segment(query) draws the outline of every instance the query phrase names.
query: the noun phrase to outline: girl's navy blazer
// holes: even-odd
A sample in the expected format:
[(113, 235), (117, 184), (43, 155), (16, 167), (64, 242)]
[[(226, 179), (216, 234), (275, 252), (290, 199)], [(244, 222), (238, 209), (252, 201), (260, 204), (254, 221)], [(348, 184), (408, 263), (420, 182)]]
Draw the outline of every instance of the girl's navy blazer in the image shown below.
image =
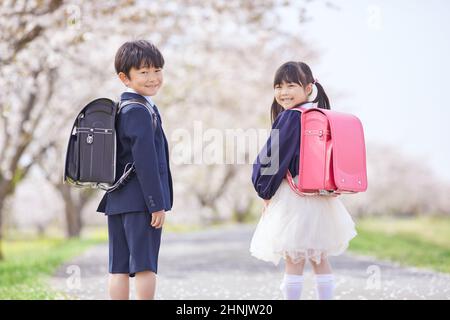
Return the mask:
[[(135, 163), (136, 174), (122, 188), (105, 194), (98, 207), (97, 212), (103, 212), (107, 215), (118, 214), (130, 212), (154, 212), (162, 210), (169, 211), (173, 204), (173, 192), (172, 179), (169, 164), (169, 153), (167, 140), (162, 127), (161, 117), (156, 106), (153, 107), (157, 116), (157, 124), (155, 129), (150, 113), (144, 106), (137, 104), (131, 104), (122, 108), (116, 119), (116, 135), (117, 139), (116, 162), (116, 175), (117, 179), (121, 176), (127, 163)], [(132, 99), (146, 99), (137, 93), (125, 92), (121, 96), (121, 101)]]
[[(293, 110), (284, 110), (276, 118), (272, 126), (272, 130), (278, 130), (278, 144), (274, 141), (272, 144), (272, 132), (264, 147), (253, 164), (252, 181), (255, 189), (259, 196), (264, 199), (271, 199), (279, 187), (287, 172), (288, 169), (294, 178), (298, 174), (300, 147), (300, 112)], [(272, 160), (277, 158), (271, 150), (279, 150), (279, 163), (278, 170), (273, 174), (262, 174), (265, 168), (275, 165)], [(266, 158), (269, 157), (270, 161), (261, 161), (261, 158)]]

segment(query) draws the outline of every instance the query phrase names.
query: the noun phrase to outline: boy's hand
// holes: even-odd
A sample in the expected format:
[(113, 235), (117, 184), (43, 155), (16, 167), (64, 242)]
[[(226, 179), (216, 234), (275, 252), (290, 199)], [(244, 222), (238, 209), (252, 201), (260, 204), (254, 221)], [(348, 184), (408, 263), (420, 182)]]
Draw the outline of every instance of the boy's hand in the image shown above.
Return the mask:
[(165, 211), (163, 210), (155, 212), (154, 211), (151, 215), (152, 217), (151, 222), (151, 226), (156, 228), (160, 228), (163, 226), (165, 218)]

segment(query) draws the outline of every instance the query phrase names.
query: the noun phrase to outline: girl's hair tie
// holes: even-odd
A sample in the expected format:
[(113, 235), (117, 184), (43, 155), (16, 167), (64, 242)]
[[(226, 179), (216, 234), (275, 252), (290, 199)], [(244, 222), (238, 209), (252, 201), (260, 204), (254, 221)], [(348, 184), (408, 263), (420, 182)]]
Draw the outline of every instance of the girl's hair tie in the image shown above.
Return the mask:
[(314, 84), (318, 82), (318, 79), (317, 78), (313, 80), (315, 81), (313, 82)]
[(318, 95), (318, 89), (316, 83), (317, 83), (317, 79), (314, 79), (312, 87), (312, 90), (308, 97), (308, 101), (310, 102), (314, 102), (316, 99)]

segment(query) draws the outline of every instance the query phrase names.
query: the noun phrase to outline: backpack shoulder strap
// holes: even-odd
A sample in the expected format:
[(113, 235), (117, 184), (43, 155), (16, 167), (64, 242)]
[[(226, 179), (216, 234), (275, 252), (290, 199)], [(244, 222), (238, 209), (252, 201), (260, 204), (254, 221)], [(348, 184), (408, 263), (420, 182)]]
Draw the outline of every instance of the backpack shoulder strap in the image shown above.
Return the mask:
[(147, 109), (148, 109), (151, 114), (155, 113), (153, 109), (145, 99), (140, 99), (134, 98), (136, 99), (131, 99), (123, 101), (124, 102), (120, 101), (119, 103), (118, 112), (120, 112), (122, 108), (131, 104), (138, 104), (143, 106)]
[[(127, 183), (135, 172), (135, 163), (134, 162), (130, 163), (127, 163), (121, 176), (113, 185), (109, 187), (101, 185), (98, 186), (104, 190), (108, 193), (112, 192), (120, 188)], [(136, 104), (144, 106), (149, 112), (153, 121), (153, 130), (156, 131), (157, 121), (157, 115), (153, 109), (145, 99), (139, 99), (134, 99), (126, 100), (123, 102), (119, 101), (118, 103), (117, 114), (119, 114), (122, 109), (127, 106), (132, 104)]]
[(119, 112), (125, 107), (132, 104), (136, 104), (144, 106), (149, 112), (151, 116), (153, 124), (154, 129), (156, 129), (157, 123), (157, 117), (156, 113), (152, 107), (148, 102), (147, 100), (143, 99), (134, 98), (134, 99), (125, 100), (124, 102), (120, 101), (117, 109), (117, 113), (121, 113)]

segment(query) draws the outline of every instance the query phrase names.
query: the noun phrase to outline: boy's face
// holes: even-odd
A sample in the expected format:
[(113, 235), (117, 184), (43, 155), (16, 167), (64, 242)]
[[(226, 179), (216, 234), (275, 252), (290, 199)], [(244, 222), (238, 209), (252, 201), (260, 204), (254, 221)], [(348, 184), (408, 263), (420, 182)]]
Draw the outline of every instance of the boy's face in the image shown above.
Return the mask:
[(138, 69), (133, 67), (130, 71), (128, 77), (122, 72), (119, 73), (119, 77), (124, 84), (138, 93), (144, 96), (155, 96), (162, 85), (163, 81), (163, 75), (162, 68), (148, 67), (142, 67)]

